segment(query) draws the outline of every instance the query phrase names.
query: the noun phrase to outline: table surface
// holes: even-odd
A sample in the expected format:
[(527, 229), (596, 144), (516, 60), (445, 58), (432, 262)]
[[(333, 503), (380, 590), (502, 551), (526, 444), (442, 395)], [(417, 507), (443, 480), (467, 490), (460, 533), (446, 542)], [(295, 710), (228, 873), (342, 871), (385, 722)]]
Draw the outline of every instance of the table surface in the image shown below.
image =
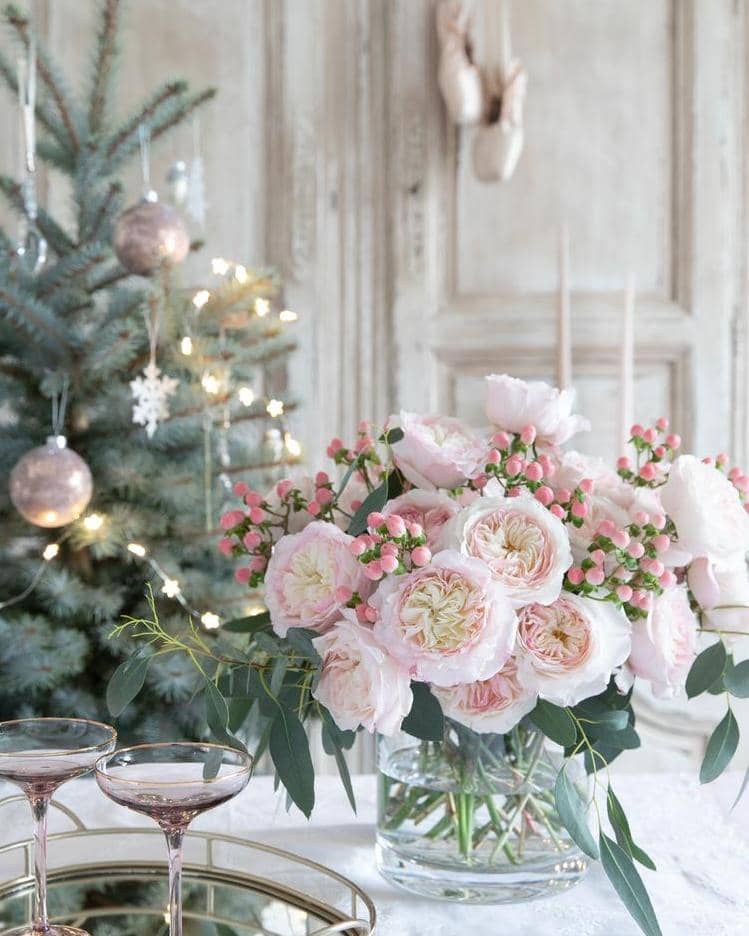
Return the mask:
[[(241, 797), (195, 821), (194, 828), (210, 829), (259, 841), (308, 856), (357, 881), (375, 901), (379, 918), (377, 936), (459, 936), (492, 932), (506, 936), (632, 936), (640, 932), (623, 909), (597, 863), (578, 887), (553, 898), (516, 906), (472, 907), (426, 900), (397, 890), (380, 878), (374, 866), (375, 777), (354, 777), (359, 812), (353, 816), (337, 777), (320, 776), (316, 783), (317, 804), (309, 822), (296, 810), (286, 813), (284, 797), (273, 792), (271, 777), (255, 777)], [(642, 871), (665, 936), (737, 936), (749, 933), (749, 792), (733, 812), (729, 811), (742, 777), (731, 772), (710, 786), (700, 787), (691, 776), (676, 774), (624, 774), (616, 779), (617, 793), (629, 814), (635, 837), (656, 861), (658, 872)], [(107, 801), (88, 777), (64, 785), (56, 798), (75, 810), (88, 826), (144, 825), (144, 819)], [(31, 832), (20, 810), (0, 825), (0, 841), (15, 841)], [(51, 818), (51, 830), (67, 828), (61, 815)], [(12, 790), (0, 784), (0, 797)]]

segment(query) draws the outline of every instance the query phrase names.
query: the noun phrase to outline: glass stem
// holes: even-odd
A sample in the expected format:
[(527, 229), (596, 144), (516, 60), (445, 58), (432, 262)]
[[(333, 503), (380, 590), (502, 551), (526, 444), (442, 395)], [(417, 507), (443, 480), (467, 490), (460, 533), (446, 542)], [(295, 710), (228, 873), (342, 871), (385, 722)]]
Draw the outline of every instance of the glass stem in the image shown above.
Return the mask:
[(165, 830), (168, 848), (169, 884), (170, 936), (182, 936), (182, 897), (181, 892), (183, 847), (184, 829)]
[(34, 871), (35, 885), (34, 908), (32, 928), (35, 932), (45, 933), (49, 928), (47, 912), (47, 817), (50, 796), (33, 794), (28, 796), (34, 820)]

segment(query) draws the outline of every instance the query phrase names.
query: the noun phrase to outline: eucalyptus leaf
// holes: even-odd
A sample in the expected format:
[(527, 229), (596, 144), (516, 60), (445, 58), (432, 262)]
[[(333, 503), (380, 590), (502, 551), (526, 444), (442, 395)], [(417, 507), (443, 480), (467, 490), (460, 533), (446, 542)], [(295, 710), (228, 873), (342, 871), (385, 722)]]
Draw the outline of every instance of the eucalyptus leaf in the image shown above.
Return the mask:
[(394, 427), (390, 429), (380, 437), (380, 441), (386, 442), (392, 445), (400, 441), (404, 438), (404, 433), (402, 428), (398, 427)]
[(365, 532), (367, 528), (367, 519), (370, 513), (381, 511), (387, 502), (389, 497), (388, 490), (388, 478), (386, 477), (378, 488), (370, 492), (354, 515), (349, 526), (347, 531), (350, 536), (357, 536)]
[(745, 660), (735, 665), (727, 668), (724, 677), (724, 682), (726, 690), (732, 695), (738, 698), (749, 698), (749, 660)]
[(600, 857), (601, 863), (606, 874), (631, 916), (646, 936), (663, 936), (659, 925), (651, 902), (644, 885), (631, 857), (619, 844), (601, 832), (599, 837)]
[(271, 725), (269, 740), (269, 747), (272, 760), (279, 777), (290, 797), (308, 819), (311, 814), (315, 802), (314, 788), (314, 773), (307, 735), (301, 722), (293, 711), (278, 708), (277, 714)]
[(270, 611), (263, 611), (262, 613), (230, 620), (225, 622), (221, 625), (221, 629), (228, 632), (253, 634), (266, 628), (271, 624)]
[(743, 796), (749, 783), (749, 767), (745, 772), (743, 780), (733, 804), (732, 803), (731, 812), (736, 807)]
[(628, 820), (621, 804), (609, 784), (607, 795), (607, 813), (616, 837), (618, 844), (628, 852), (632, 858), (651, 870), (656, 870), (655, 864), (647, 853), (634, 842)]
[(229, 708), (226, 701), (215, 684), (210, 680), (204, 680), (204, 691), (206, 710), (206, 719), (212, 734), (219, 743), (246, 752), (246, 746), (228, 730), (229, 716)]
[(529, 716), (531, 720), (549, 739), (562, 746), (567, 747), (574, 744), (577, 736), (577, 729), (573, 718), (569, 711), (545, 700), (539, 699), (535, 707)]
[(442, 741), (444, 736), (444, 718), (441, 707), (438, 701), (432, 694), (427, 684), (419, 682), (412, 682), (413, 702), (411, 710), (402, 723), (401, 730), (420, 740), (431, 741)]
[(335, 759), (340, 778), (350, 804), (355, 814), (356, 812), (356, 802), (351, 779), (349, 768), (342, 750), (336, 739), (332, 736), (329, 730), (329, 726), (332, 719), (326, 711), (329, 717), (324, 721), (322, 731), (322, 737), (324, 750)]
[(108, 709), (112, 717), (117, 717), (138, 694), (143, 687), (151, 659), (150, 648), (144, 645), (117, 668), (110, 679), (106, 691), (106, 701)]
[(700, 782), (703, 784), (711, 782), (717, 778), (723, 772), (730, 762), (736, 750), (739, 740), (739, 727), (733, 712), (729, 709), (724, 717), (713, 732), (709, 740), (700, 770)]
[(319, 636), (319, 634), (309, 629), (303, 628), (290, 628), (286, 634), (286, 639), (293, 649), (300, 655), (316, 663), (321, 663), (321, 659), (319, 654), (312, 643), (312, 639)]
[(726, 650), (721, 640), (701, 652), (694, 661), (687, 677), (685, 689), (688, 697), (692, 698), (708, 690), (722, 675), (727, 659)]
[(556, 807), (563, 824), (578, 847), (593, 859), (598, 859), (599, 853), (596, 843), (590, 831), (587, 820), (587, 805), (568, 776), (564, 767), (558, 773), (555, 785), (555, 799)]

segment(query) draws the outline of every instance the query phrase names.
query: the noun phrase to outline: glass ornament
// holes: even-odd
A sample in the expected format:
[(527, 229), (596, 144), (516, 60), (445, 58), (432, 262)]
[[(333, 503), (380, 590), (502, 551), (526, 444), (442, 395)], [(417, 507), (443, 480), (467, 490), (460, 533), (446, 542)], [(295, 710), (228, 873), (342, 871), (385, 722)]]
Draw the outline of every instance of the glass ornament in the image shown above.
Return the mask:
[(93, 491), (92, 475), (86, 462), (75, 452), (67, 447), (67, 439), (61, 435), (48, 436), (45, 445), (30, 450), (17, 462), (10, 474), (9, 489), (11, 502), (23, 517), (32, 524), (46, 528), (61, 527), (76, 519), (85, 509), (90, 501)]

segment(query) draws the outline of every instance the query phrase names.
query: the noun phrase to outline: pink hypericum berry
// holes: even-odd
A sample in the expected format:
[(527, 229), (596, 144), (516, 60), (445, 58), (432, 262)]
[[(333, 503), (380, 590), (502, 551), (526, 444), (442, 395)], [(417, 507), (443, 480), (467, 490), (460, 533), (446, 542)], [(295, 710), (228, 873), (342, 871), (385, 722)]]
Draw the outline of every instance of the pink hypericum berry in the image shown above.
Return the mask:
[(406, 524), (402, 517), (396, 514), (386, 517), (386, 526), (389, 534), (394, 538), (398, 538), (406, 534)]
[(316, 501), (314, 500), (309, 502), (306, 509), (308, 513), (313, 516), (318, 516), (322, 510), (321, 505)]
[(411, 560), (414, 566), (421, 567), (425, 566), (431, 561), (432, 555), (430, 550), (425, 546), (417, 546), (411, 553)]
[(649, 611), (652, 605), (652, 597), (650, 593), (638, 590), (633, 594), (633, 602), (642, 610)]
[(505, 431), (498, 431), (492, 438), (492, 442), (502, 451), (506, 450), (511, 445), (511, 438)]
[(526, 445), (531, 445), (536, 441), (537, 433), (535, 426), (529, 424), (522, 429), (520, 436), (522, 442)]
[(664, 417), (660, 417), (655, 424), (657, 429), (662, 432), (668, 429), (669, 423), (668, 419)]
[(383, 570), (381, 560), (376, 559), (364, 566), (364, 573), (366, 577), (373, 581), (377, 581), (383, 577)]
[(514, 477), (520, 474), (523, 468), (523, 460), (519, 455), (515, 454), (508, 458), (505, 466), (508, 476)]
[(375, 608), (367, 604), (364, 610), (364, 616), (366, 621), (370, 623), (374, 623), (377, 619), (377, 612)]
[(677, 434), (671, 434), (666, 437), (666, 445), (670, 448), (674, 450), (678, 449), (681, 445), (681, 437)]
[(239, 481), (234, 484), (233, 489), (234, 494), (239, 497), (244, 497), (250, 490), (248, 486), (245, 482)]
[(361, 603), (356, 606), (355, 611), (356, 616), (359, 622), (364, 623), (368, 621), (366, 614), (367, 606), (363, 603)]
[(536, 482), (541, 480), (543, 477), (543, 467), (537, 462), (532, 462), (525, 467), (525, 475), (528, 480)]
[(278, 482), (276, 486), (276, 493), (280, 500), (284, 500), (293, 488), (293, 482), (288, 479), (283, 479)]
[(744, 475), (734, 481), (734, 485), (737, 489), (743, 493), (746, 493), (749, 489), (749, 476)]
[(489, 451), (487, 458), (487, 463), (495, 465), (501, 463), (501, 452), (496, 448)]
[(233, 547), (233, 541), (228, 538), (223, 538), (217, 543), (219, 551), (224, 555), (227, 556), (231, 555)]
[(415, 539), (419, 538), (424, 535), (423, 527), (421, 524), (414, 522), (407, 524), (407, 529), (410, 536)]
[(633, 573), (629, 569), (624, 566), (618, 566), (613, 573), (613, 577), (624, 582), (627, 582), (631, 580)]
[(386, 573), (393, 573), (398, 568), (399, 562), (398, 557), (390, 554), (381, 556), (381, 568)]
[(639, 472), (639, 477), (648, 482), (653, 481), (657, 475), (657, 471), (656, 467), (651, 461), (642, 466)]
[(620, 584), (622, 585), (617, 586), (616, 591), (617, 597), (623, 602), (629, 602), (632, 597), (633, 591), (629, 585), (625, 584)]
[(650, 523), (655, 529), (660, 530), (664, 528), (666, 524), (666, 517), (662, 514), (658, 513), (653, 515), (650, 519)]
[(383, 514), (379, 512), (370, 512), (367, 518), (367, 527), (370, 529), (377, 529), (385, 524), (385, 518)]
[(629, 533), (626, 530), (618, 529), (611, 534), (612, 543), (619, 548), (625, 548), (629, 545), (630, 541)]
[(642, 437), (645, 442), (651, 445), (656, 441), (657, 437), (657, 431), (652, 427), (644, 430)]
[(251, 551), (255, 549), (261, 543), (262, 539), (260, 535), (257, 531), (252, 530), (247, 532), (243, 538), (243, 543), (246, 548)]
[(522, 492), (521, 488), (517, 486), (514, 486), (507, 489), (506, 494), (507, 497), (512, 497), (512, 498), (520, 496)]
[(476, 489), (480, 490), (484, 488), (488, 482), (489, 478), (486, 474), (481, 474), (473, 479), (473, 484)]
[(580, 519), (582, 519), (586, 517), (589, 511), (588, 506), (586, 503), (575, 500), (572, 505), (571, 510), (572, 515)]
[(251, 491), (246, 494), (244, 499), (247, 506), (251, 508), (254, 507), (258, 507), (263, 503), (263, 496), (259, 492)]
[(316, 490), (315, 499), (319, 504), (324, 505), (330, 504), (333, 500), (334, 496), (332, 491), (329, 488), (323, 487)]
[(583, 478), (579, 483), (579, 487), (585, 494), (590, 495), (593, 493), (595, 485), (594, 480), (589, 478)]
[(574, 585), (579, 585), (585, 580), (585, 574), (581, 568), (577, 567), (573, 567), (568, 570), (567, 575), (568, 580)]
[(667, 454), (667, 449), (663, 446), (657, 446), (654, 450), (654, 455), (661, 459), (665, 458)]
[(596, 549), (590, 553), (590, 557), (593, 562), (598, 566), (600, 566), (604, 563), (606, 556), (605, 552), (601, 549)]
[(358, 511), (362, 505), (363, 502), (360, 500), (353, 500), (351, 503), (351, 508), (354, 513)]
[(660, 560), (656, 559), (651, 559), (649, 566), (649, 572), (653, 575), (658, 578), (664, 573), (665, 569), (663, 564)]
[(557, 490), (556, 494), (556, 498), (559, 503), (564, 504), (568, 503), (572, 497), (570, 490), (562, 488)]
[(734, 466), (728, 473), (728, 478), (733, 481), (742, 475), (742, 470), (738, 466)]
[(597, 586), (602, 585), (605, 579), (605, 574), (604, 570), (598, 567), (588, 569), (585, 574), (585, 578), (588, 583)]
[(621, 470), (630, 470), (632, 463), (630, 458), (626, 456), (623, 456), (617, 459), (617, 468)]
[(328, 447), (334, 454), (343, 448), (344, 448), (344, 444), (340, 438), (334, 437), (330, 442)]
[(262, 556), (255, 556), (250, 563), (250, 570), (253, 572), (262, 572), (266, 568), (267, 562), (266, 558)]
[(385, 542), (382, 546), (380, 551), (382, 556), (389, 555), (393, 555), (397, 556), (399, 551), (398, 547), (395, 543), (389, 542)]
[(534, 496), (537, 500), (545, 506), (549, 506), (554, 501), (554, 492), (550, 487), (543, 485), (535, 491)]
[(702, 463), (709, 466), (713, 465), (714, 462), (712, 457), (711, 456), (707, 456), (702, 459)]
[(635, 559), (639, 559), (643, 556), (645, 551), (643, 544), (638, 541), (632, 541), (627, 548), (627, 551), (630, 556)]
[(670, 547), (671, 541), (668, 535), (664, 534), (659, 534), (653, 538), (651, 542), (656, 551), (660, 553), (667, 551)]
[(363, 420), (358, 423), (357, 430), (359, 434), (368, 434), (370, 430), (370, 425), (369, 421)]
[(235, 581), (241, 584), (246, 584), (249, 580), (251, 576), (251, 569), (248, 567), (242, 567), (235, 570), (234, 575)]
[(232, 510), (222, 515), (219, 522), (220, 527), (225, 530), (231, 529), (241, 523), (245, 518), (244, 512), (240, 510)]
[(644, 526), (648, 524), (650, 520), (650, 517), (648, 513), (644, 511), (638, 511), (634, 514), (633, 519), (636, 524), (640, 526)]
[(659, 583), (662, 588), (666, 589), (674, 587), (677, 581), (676, 576), (670, 569), (666, 569), (659, 578)]
[(639, 424), (633, 424), (630, 429), (630, 436), (633, 438), (639, 438), (643, 436), (644, 431), (643, 427)]
[(617, 530), (616, 525), (609, 519), (604, 519), (599, 525), (597, 531), (597, 535), (612, 539)]
[(541, 464), (545, 477), (549, 478), (553, 477), (556, 472), (556, 466), (553, 460), (545, 453), (539, 456), (538, 461)]
[(265, 520), (266, 516), (265, 511), (259, 507), (255, 506), (250, 508), (249, 515), (250, 519), (253, 524), (261, 524)]
[(562, 521), (565, 517), (565, 510), (560, 504), (554, 503), (549, 508), (550, 512), (556, 517)]
[(318, 488), (326, 485), (331, 481), (327, 473), (323, 471), (321, 471), (316, 474), (315, 479), (315, 484)]
[(368, 450), (373, 444), (373, 440), (368, 436), (361, 436), (356, 442), (354, 448), (355, 452), (359, 454)]

